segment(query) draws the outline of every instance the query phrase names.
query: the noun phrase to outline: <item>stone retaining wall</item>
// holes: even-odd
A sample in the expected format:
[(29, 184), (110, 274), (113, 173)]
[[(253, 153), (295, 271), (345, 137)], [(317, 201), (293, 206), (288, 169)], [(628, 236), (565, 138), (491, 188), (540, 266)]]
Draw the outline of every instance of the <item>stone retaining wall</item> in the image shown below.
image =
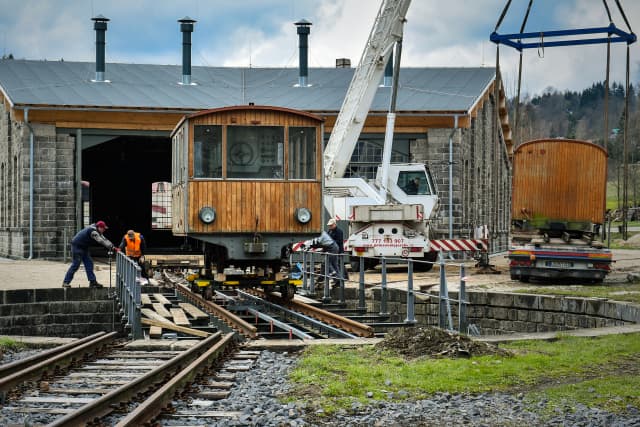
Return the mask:
[[(630, 303), (619, 302), (598, 298), (587, 298), (511, 293), (467, 292), (467, 313), (468, 323), (476, 325), (482, 335), (535, 332), (546, 332), (622, 325), (632, 323), (640, 323), (640, 306)], [(439, 299), (437, 291), (428, 294), (416, 292), (415, 303), (415, 319), (419, 325), (438, 325)], [(407, 294), (405, 290), (387, 289), (387, 310), (390, 322), (404, 322), (407, 317)], [(366, 290), (367, 313), (380, 314), (380, 288)], [(355, 309), (358, 303), (358, 288), (349, 288), (344, 291), (347, 307)], [(450, 292), (451, 308), (454, 328), (458, 329), (458, 292)], [(334, 290), (334, 299), (338, 293)]]
[(122, 331), (119, 314), (114, 312), (114, 300), (108, 296), (108, 289), (72, 288), (47, 289), (0, 290), (0, 334), (5, 335), (47, 336), (66, 337), (83, 337), (101, 331)]

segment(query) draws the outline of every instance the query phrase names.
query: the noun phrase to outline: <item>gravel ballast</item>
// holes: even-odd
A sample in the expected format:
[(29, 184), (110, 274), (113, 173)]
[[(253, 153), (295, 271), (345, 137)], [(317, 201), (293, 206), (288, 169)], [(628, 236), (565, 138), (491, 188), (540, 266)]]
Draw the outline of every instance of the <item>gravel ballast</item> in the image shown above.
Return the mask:
[[(349, 410), (330, 415), (323, 414), (321, 410), (315, 409), (302, 403), (280, 403), (279, 398), (292, 396), (292, 387), (286, 379), (290, 370), (294, 368), (298, 357), (294, 354), (263, 351), (254, 369), (237, 375), (236, 382), (229, 398), (215, 402), (207, 410), (241, 411), (243, 415), (239, 420), (218, 420), (214, 422), (194, 419), (194, 424), (205, 422), (209, 425), (222, 426), (334, 426), (338, 427), (373, 426), (385, 427), (462, 425), (479, 426), (590, 426), (640, 426), (640, 412), (635, 408), (629, 408), (629, 414), (619, 415), (578, 405), (573, 413), (568, 411), (556, 414), (546, 422), (523, 401), (523, 394), (485, 393), (478, 395), (459, 395), (440, 393), (429, 399), (414, 401), (401, 400), (406, 393), (389, 394), (386, 401), (372, 401), (365, 405), (354, 403)], [(541, 401), (533, 406), (542, 409), (547, 402)], [(174, 401), (174, 406), (178, 407), (179, 403)]]
[[(583, 426), (587, 427), (606, 426), (628, 427), (640, 425), (640, 410), (628, 406), (626, 414), (615, 414), (578, 404), (573, 410), (558, 410), (551, 418), (543, 419), (535, 410), (542, 410), (547, 402), (525, 403), (523, 394), (487, 393), (476, 395), (466, 395), (439, 393), (430, 398), (416, 401), (402, 400), (407, 396), (406, 392), (389, 393), (385, 401), (371, 400), (368, 404), (354, 403), (349, 409), (330, 415), (301, 401), (306, 396), (299, 396), (300, 402), (291, 403), (281, 402), (279, 399), (291, 397), (293, 388), (286, 378), (296, 364), (299, 357), (294, 353), (262, 351), (254, 368), (246, 372), (237, 373), (235, 383), (228, 398), (213, 402), (205, 407), (199, 407), (202, 411), (230, 411), (242, 413), (237, 419), (206, 419), (195, 417), (186, 420), (182, 418), (174, 422), (182, 425), (241, 426), (334, 426), (338, 427), (373, 426), (387, 427), (460, 425), (479, 426)], [(3, 425), (24, 423), (24, 415), (16, 414), (10, 418), (1, 420)], [(194, 409), (198, 407), (179, 401), (175, 401), (171, 403), (175, 409)], [(26, 353), (16, 353), (11, 355), (10, 360)], [(163, 419), (163, 425), (172, 425), (168, 419)], [(363, 389), (363, 395), (367, 396), (367, 391)], [(8, 362), (6, 355), (3, 363)]]

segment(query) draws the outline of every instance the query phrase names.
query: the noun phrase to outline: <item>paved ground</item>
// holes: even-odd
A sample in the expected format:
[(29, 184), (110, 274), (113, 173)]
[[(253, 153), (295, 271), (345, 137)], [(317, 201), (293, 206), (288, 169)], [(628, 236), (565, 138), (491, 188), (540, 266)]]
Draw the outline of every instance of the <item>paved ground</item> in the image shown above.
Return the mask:
[[(54, 288), (62, 285), (62, 281), (70, 263), (39, 260), (16, 260), (0, 258), (0, 289)], [(490, 261), (501, 274), (477, 274), (474, 261), (466, 262), (465, 273), (466, 285), (468, 290), (476, 289), (507, 292), (522, 288), (545, 286), (533, 284), (526, 285), (517, 281), (511, 281), (508, 271), (508, 261), (503, 253), (492, 257)], [(629, 273), (640, 273), (640, 250), (630, 249), (613, 249), (615, 263), (612, 272), (604, 283), (617, 283), (626, 282), (626, 278)], [(107, 258), (94, 258), (96, 276), (99, 282), (106, 286), (115, 285), (115, 264), (113, 260), (110, 266)], [(439, 285), (439, 267), (435, 266), (433, 270), (427, 273), (416, 273), (414, 281), (414, 289), (437, 290)], [(394, 265), (388, 267), (388, 287), (406, 289), (406, 266)], [(449, 291), (454, 291), (459, 288), (460, 278), (460, 263), (455, 261), (447, 261), (445, 269)], [(88, 281), (82, 265), (73, 278), (72, 287), (88, 287)], [(380, 283), (381, 279), (379, 269), (375, 272), (367, 272), (366, 282), (370, 284)], [(351, 272), (350, 276), (352, 280), (358, 280), (358, 274)], [(347, 286), (358, 286), (354, 281)]]
[[(61, 287), (64, 276), (70, 264), (61, 262), (38, 260), (15, 260), (4, 258), (0, 258), (0, 289), (17, 289), (50, 288)], [(95, 265), (94, 271), (96, 275), (98, 282), (108, 287), (110, 282), (110, 271), (111, 273), (111, 284), (115, 285), (115, 262), (112, 262), (111, 269), (108, 262), (94, 259)], [(89, 283), (83, 266), (75, 273), (72, 283), (72, 287), (88, 287)]]

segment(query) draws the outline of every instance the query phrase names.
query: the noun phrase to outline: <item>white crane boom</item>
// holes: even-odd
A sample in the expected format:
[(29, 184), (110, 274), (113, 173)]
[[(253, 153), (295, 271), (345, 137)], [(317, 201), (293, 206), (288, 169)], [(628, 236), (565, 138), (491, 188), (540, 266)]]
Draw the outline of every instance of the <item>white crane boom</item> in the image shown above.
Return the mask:
[(355, 71), (335, 124), (324, 152), (324, 172), (326, 181), (343, 177), (356, 145), (379, 84), (384, 73), (385, 66), (390, 57), (395, 43), (402, 39), (405, 17), (411, 0), (383, 0), (379, 10), (358, 66)]

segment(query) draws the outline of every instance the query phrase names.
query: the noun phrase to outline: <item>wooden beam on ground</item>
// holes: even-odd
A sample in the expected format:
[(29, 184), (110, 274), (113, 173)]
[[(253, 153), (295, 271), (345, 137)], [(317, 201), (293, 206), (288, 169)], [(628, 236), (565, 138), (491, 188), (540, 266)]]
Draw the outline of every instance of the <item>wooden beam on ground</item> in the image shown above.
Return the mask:
[(142, 294), (141, 295), (141, 305), (144, 306), (149, 306), (152, 304), (151, 299), (149, 294), (144, 293)]
[(149, 330), (149, 337), (152, 338), (161, 338), (162, 334), (162, 327), (156, 326), (151, 326)]
[(171, 308), (170, 311), (171, 316), (172, 314), (173, 321), (176, 325), (181, 326), (187, 326), (187, 327), (191, 326), (191, 324), (186, 315), (184, 311), (180, 308)]
[(181, 308), (188, 314), (195, 319), (208, 319), (209, 315), (190, 303), (178, 303), (179, 307)]
[(207, 337), (211, 335), (211, 333), (195, 329), (178, 326), (165, 320), (166, 321), (160, 321), (149, 319), (142, 318), (141, 321), (143, 325), (152, 326), (157, 326), (174, 331), (196, 336), (203, 337)]
[(171, 324), (173, 324), (174, 323), (155, 312), (154, 310), (147, 308), (142, 308), (141, 311), (143, 315), (150, 319), (151, 319), (155, 320), (159, 322), (163, 322)]
[(153, 296), (158, 303), (171, 306), (172, 304), (163, 294), (159, 293), (154, 293)]
[(162, 303), (153, 303), (152, 305), (154, 310), (161, 316), (168, 319), (172, 318), (172, 314), (168, 311)]

